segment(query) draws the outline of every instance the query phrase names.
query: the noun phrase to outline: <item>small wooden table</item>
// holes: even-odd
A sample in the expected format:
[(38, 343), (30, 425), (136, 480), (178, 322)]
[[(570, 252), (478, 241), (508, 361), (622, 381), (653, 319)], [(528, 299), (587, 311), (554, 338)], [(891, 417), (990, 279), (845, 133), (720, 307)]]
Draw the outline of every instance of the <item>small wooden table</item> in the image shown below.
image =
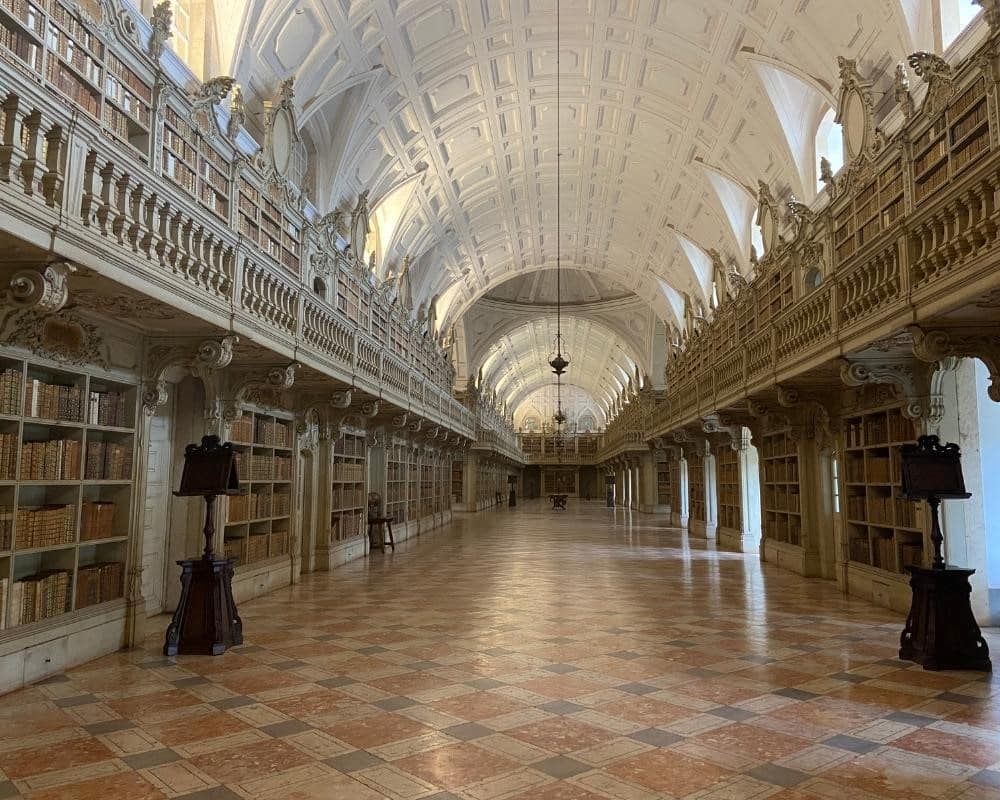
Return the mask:
[(566, 510), (567, 506), (567, 502), (568, 494), (552, 494), (549, 496), (552, 503), (553, 510)]
[[(379, 517), (368, 517), (368, 534), (370, 551), (377, 549), (384, 552), (386, 543), (394, 550), (394, 542), (392, 530), (392, 517)], [(388, 536), (388, 543), (383, 533), (383, 527), (387, 530)], [(378, 531), (378, 539), (376, 543), (375, 532)]]

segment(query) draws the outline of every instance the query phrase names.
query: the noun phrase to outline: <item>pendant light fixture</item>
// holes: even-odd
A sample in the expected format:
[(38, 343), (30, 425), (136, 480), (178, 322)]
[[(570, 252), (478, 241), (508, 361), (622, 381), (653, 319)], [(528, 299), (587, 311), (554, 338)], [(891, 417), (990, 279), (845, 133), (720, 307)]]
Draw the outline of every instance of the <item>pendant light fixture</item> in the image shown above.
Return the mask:
[[(569, 365), (569, 360), (563, 352), (563, 339), (561, 333), (561, 155), (561, 17), (560, 0), (556, 0), (556, 123), (557, 145), (556, 196), (557, 204), (556, 235), (556, 300), (557, 328), (554, 345), (554, 350), (548, 363), (557, 377), (557, 388), (559, 377), (564, 374)], [(558, 412), (561, 414), (561, 405)]]

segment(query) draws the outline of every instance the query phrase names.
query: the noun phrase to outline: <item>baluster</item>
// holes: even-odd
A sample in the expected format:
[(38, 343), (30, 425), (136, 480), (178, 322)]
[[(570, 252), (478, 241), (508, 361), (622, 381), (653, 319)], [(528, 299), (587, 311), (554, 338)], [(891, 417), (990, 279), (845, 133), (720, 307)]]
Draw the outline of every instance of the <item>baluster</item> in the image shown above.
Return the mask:
[(42, 191), (47, 205), (51, 207), (58, 207), (62, 203), (68, 145), (68, 137), (61, 125), (53, 125), (46, 134), (46, 146), (45, 171), (42, 177)]
[(128, 172), (122, 172), (115, 184), (115, 188), (111, 229), (119, 244), (126, 244), (126, 233), (130, 222), (129, 215), (129, 209), (131, 201), (132, 179)]
[(99, 158), (97, 152), (90, 150), (87, 154), (85, 161), (81, 205), (81, 220), (84, 226), (89, 227), (96, 223), (96, 217), (101, 201), (100, 195), (101, 189), (101, 183), (100, 170), (98, 162)]
[(141, 236), (138, 237), (136, 243), (138, 251), (143, 253), (148, 259), (152, 258), (155, 246), (159, 238), (160, 224), (160, 209), (157, 192), (153, 191), (144, 193), (142, 206), (139, 212), (142, 218)]
[(180, 270), (180, 266), (184, 257), (182, 243), (183, 216), (180, 210), (171, 209), (168, 225), (168, 241), (165, 253), (166, 259), (170, 267), (172, 274), (177, 275)]
[(23, 127), (26, 113), (22, 108), (21, 99), (15, 95), (9, 95), (4, 101), (2, 105), (4, 113), (4, 128), (0, 135), (0, 181), (9, 182), (20, 174), (21, 165), (26, 156), (24, 141)]
[(157, 261), (162, 266), (166, 266), (169, 258), (172, 245), (172, 220), (171, 207), (168, 200), (164, 200), (161, 204), (157, 204), (155, 213), (156, 224), (153, 246)]
[(25, 155), (21, 163), (19, 173), (23, 190), (26, 195), (33, 195), (39, 187), (41, 177), (45, 170), (44, 137), (41, 114), (39, 110), (34, 110), (25, 117), (21, 128), (21, 132)]
[(109, 236), (111, 232), (111, 226), (114, 218), (117, 175), (114, 164), (110, 161), (105, 164), (100, 173), (101, 181), (100, 197), (101, 201), (96, 214), (97, 222), (103, 236)]

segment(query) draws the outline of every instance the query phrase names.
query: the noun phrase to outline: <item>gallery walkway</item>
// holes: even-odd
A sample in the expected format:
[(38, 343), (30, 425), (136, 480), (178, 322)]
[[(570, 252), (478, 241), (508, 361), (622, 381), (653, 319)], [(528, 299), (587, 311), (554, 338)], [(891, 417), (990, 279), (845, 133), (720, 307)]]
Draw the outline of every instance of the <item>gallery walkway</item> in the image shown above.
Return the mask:
[(247, 645), (220, 657), (159, 657), (160, 630), (144, 651), (118, 654), (0, 699), (0, 797), (146, 799), (163, 797), (364, 800), (371, 798), (516, 798), (520, 800), (823, 798), (842, 800), (925, 798), (1000, 799), (1000, 713), (990, 680), (976, 674), (930, 673), (895, 660), (901, 617), (840, 595), (835, 586), (762, 567), (754, 557), (722, 553), (642, 516), (571, 502), (568, 512), (552, 512), (538, 503), (466, 517), (440, 532), (243, 605)]

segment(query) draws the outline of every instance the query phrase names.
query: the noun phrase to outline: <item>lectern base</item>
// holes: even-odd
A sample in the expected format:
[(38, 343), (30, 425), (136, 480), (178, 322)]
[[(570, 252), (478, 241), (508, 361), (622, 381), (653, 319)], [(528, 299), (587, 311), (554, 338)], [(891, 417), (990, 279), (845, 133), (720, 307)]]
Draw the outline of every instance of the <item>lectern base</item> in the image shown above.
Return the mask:
[(182, 567), (181, 577), (182, 589), (177, 608), (168, 627), (163, 651), (165, 656), (184, 655), (220, 655), (228, 648), (243, 643), (242, 623), (232, 593), (233, 559), (202, 558), (194, 560), (184, 560), (176, 562)]
[(911, 566), (907, 568), (911, 576), (912, 604), (900, 642), (899, 659), (914, 661), (928, 670), (964, 670), (991, 671), (991, 662), (987, 645), (975, 620), (970, 603), (971, 587), (968, 579), (976, 570), (954, 567), (931, 569)]

